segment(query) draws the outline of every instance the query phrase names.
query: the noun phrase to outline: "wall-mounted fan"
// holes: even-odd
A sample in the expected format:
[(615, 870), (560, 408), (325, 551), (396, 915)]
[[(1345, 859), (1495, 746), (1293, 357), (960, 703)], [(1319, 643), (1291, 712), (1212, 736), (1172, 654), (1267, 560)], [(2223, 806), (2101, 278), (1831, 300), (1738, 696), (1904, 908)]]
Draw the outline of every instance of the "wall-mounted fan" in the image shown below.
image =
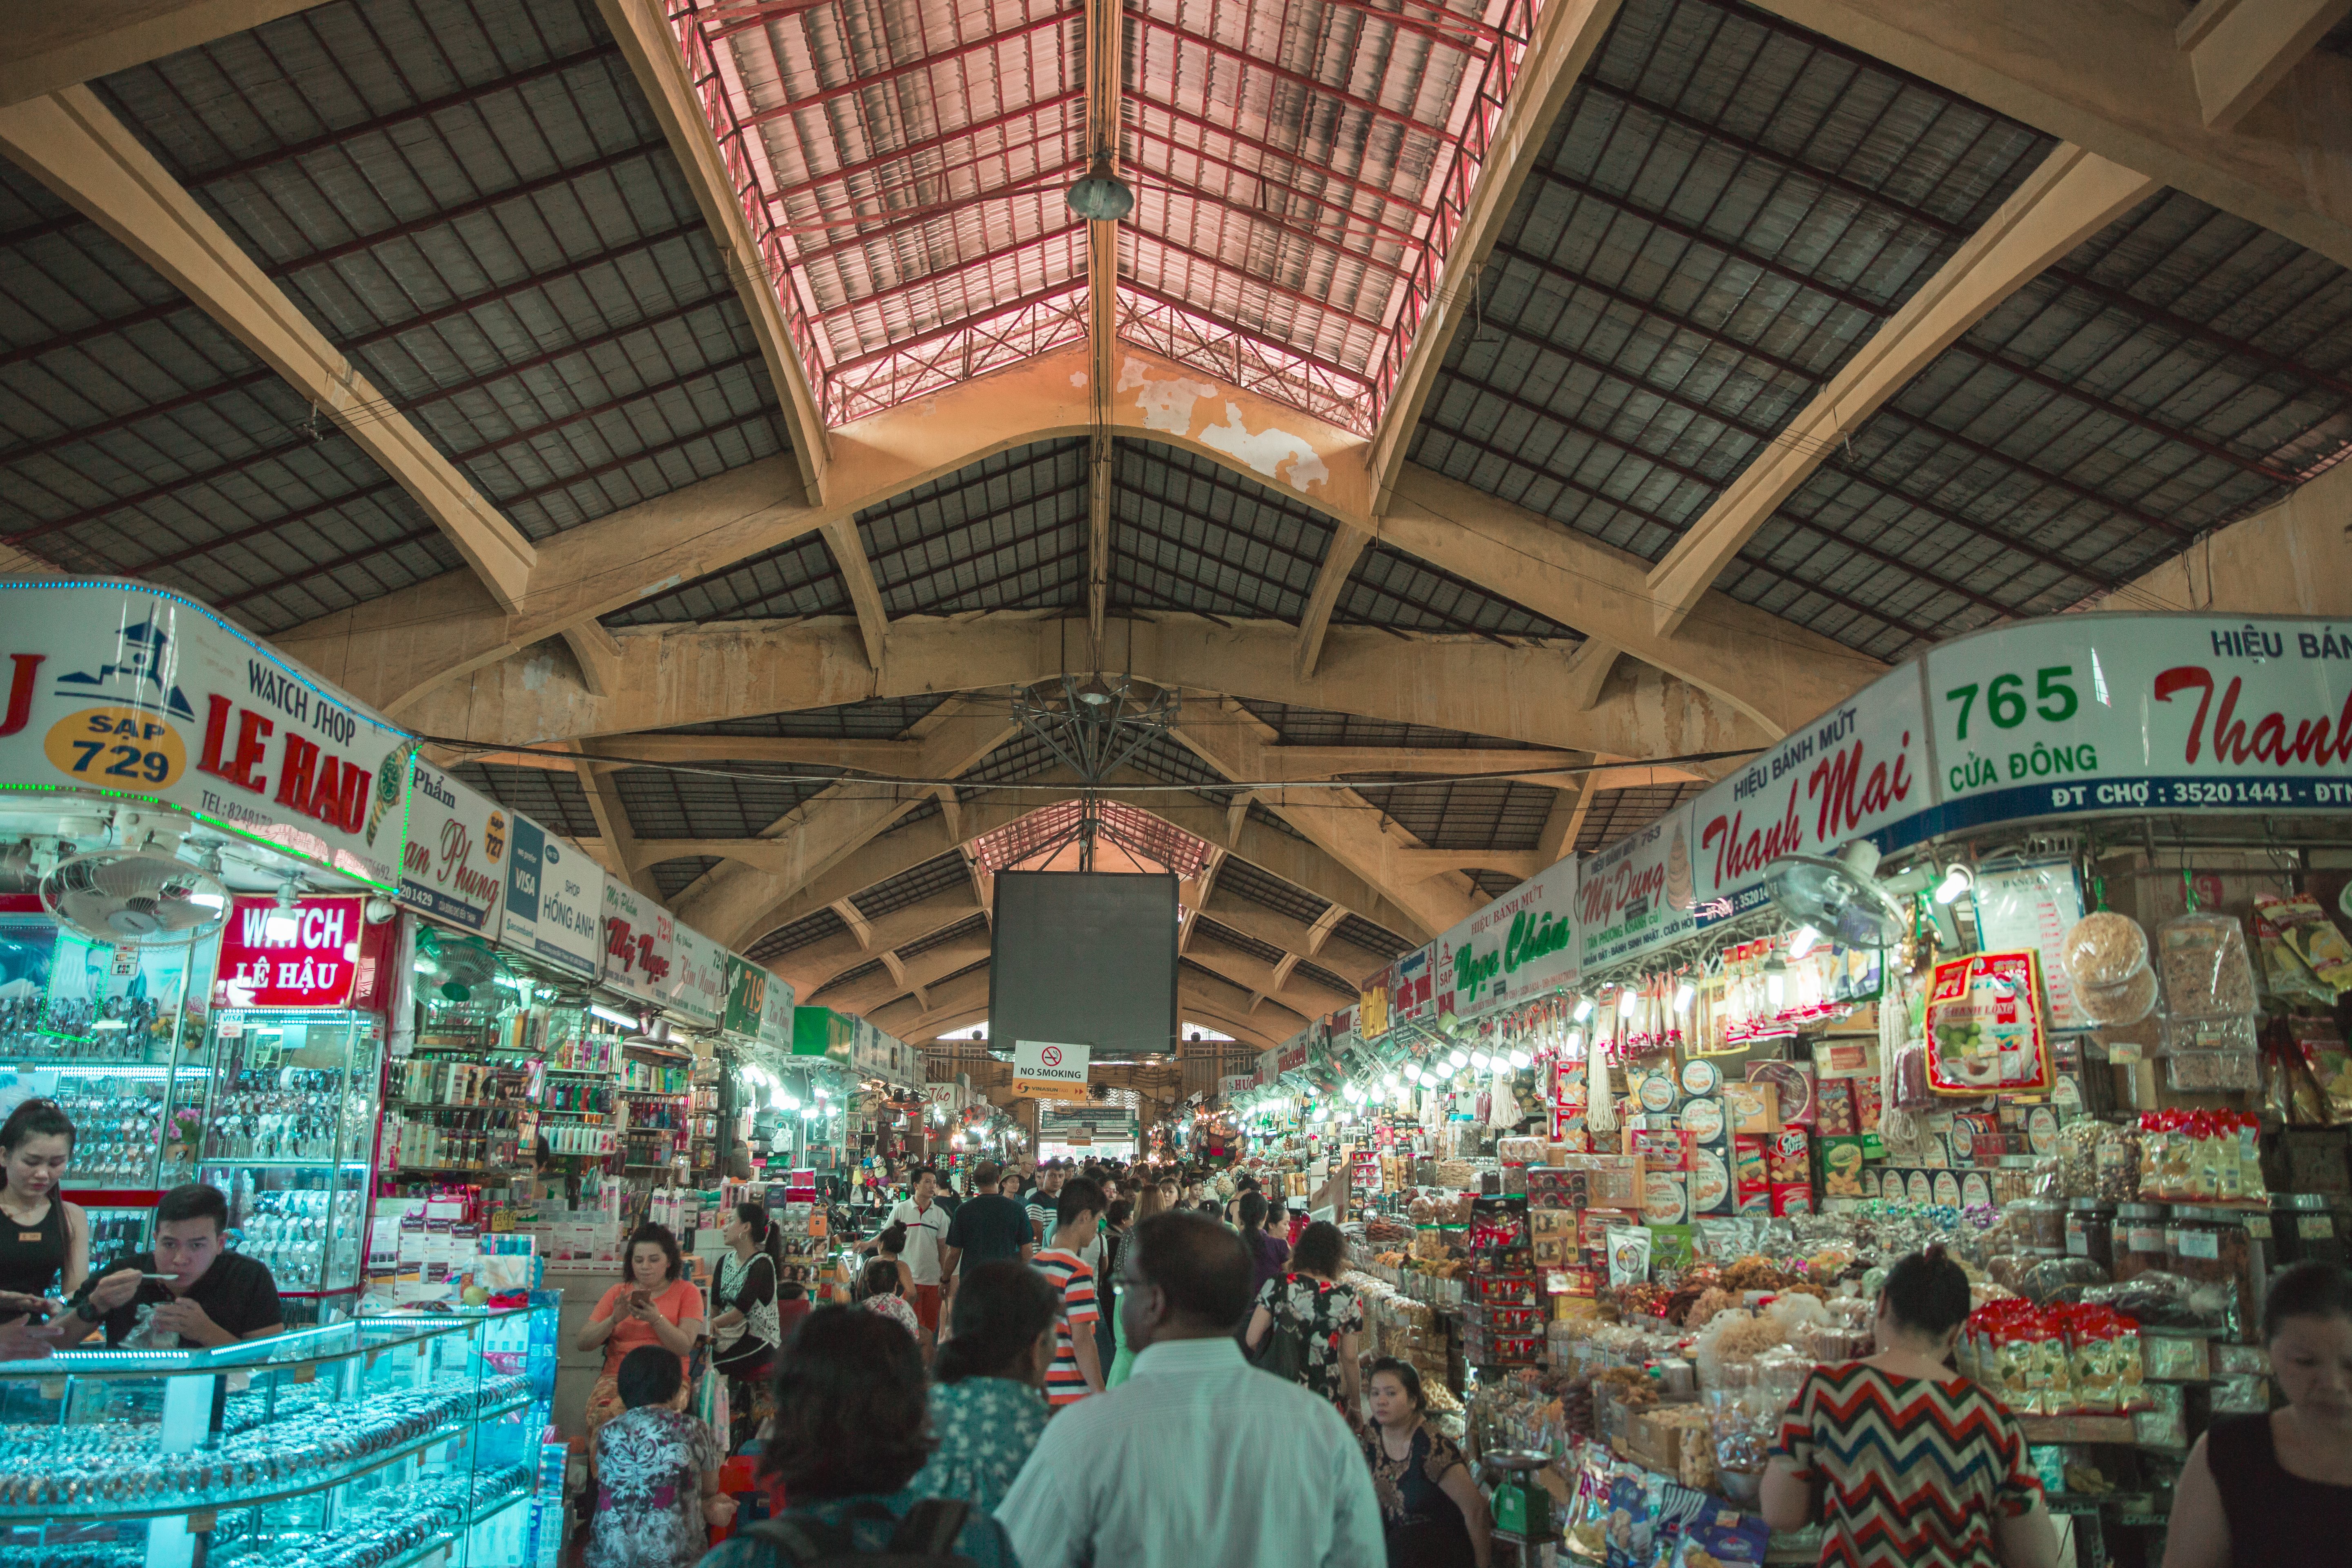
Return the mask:
[(1787, 855), (1770, 863), (1766, 871), (1766, 888), (1774, 905), (1789, 917), (1851, 947), (1883, 947), (1900, 940), (1907, 926), (1907, 915), (1899, 902), (1874, 879), (1880, 853), (1866, 838), (1846, 846), (1835, 858), (1803, 855)]
[(493, 984), (503, 969), (496, 954), (488, 946), (473, 939), (452, 936), (430, 927), (418, 932), (415, 959), (420, 975), (428, 980), (439, 996), (452, 1003), (471, 1000), (478, 990)]
[(65, 927), (94, 942), (111, 945), (158, 946), (183, 943), (217, 931), (224, 923), (231, 898), (226, 886), (214, 875), (163, 855), (145, 850), (99, 850), (67, 860), (42, 879), (40, 891), (45, 905)]

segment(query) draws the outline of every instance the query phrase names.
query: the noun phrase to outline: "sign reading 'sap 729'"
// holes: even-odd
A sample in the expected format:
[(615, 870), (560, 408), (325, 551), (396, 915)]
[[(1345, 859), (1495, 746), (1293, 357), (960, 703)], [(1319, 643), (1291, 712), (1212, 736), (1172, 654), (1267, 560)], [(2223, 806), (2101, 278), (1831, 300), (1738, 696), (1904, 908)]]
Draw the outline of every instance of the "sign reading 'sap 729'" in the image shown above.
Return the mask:
[(0, 584), (0, 786), (91, 790), (195, 813), (217, 826), (382, 889), (395, 887), (402, 858), (407, 737), (199, 605), (137, 584), (44, 583)]
[(2050, 617), (1960, 639), (1927, 653), (1926, 692), (1931, 710), (1942, 829), (1999, 819), (2065, 814), (2201, 811), (2252, 812), (2352, 806), (2352, 624), (2277, 617), (2225, 619), (2196, 616), (2084, 615)]

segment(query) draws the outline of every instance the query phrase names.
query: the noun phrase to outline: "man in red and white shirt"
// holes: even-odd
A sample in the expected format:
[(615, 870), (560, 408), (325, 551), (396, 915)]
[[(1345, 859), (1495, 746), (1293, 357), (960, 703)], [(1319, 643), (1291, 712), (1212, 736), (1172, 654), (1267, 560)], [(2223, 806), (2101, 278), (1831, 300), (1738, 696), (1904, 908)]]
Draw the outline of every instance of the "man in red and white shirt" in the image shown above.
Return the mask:
[[(941, 1292), (940, 1250), (950, 1222), (950, 1214), (935, 1201), (939, 1178), (935, 1168), (925, 1164), (914, 1172), (911, 1197), (898, 1204), (890, 1212), (885, 1225), (905, 1225), (907, 1233), (902, 1259), (907, 1265), (914, 1285), (913, 1304), (918, 1319), (933, 1336), (939, 1332)], [(870, 1239), (860, 1250), (875, 1245)]]
[(1105, 1203), (1099, 1184), (1081, 1176), (1064, 1183), (1057, 1198), (1056, 1223), (1050, 1247), (1036, 1254), (1032, 1262), (1060, 1290), (1066, 1312), (1057, 1329), (1055, 1354), (1046, 1375), (1045, 1392), (1049, 1404), (1057, 1409), (1104, 1389), (1095, 1327), (1098, 1316), (1095, 1272), (1080, 1254), (1097, 1237)]

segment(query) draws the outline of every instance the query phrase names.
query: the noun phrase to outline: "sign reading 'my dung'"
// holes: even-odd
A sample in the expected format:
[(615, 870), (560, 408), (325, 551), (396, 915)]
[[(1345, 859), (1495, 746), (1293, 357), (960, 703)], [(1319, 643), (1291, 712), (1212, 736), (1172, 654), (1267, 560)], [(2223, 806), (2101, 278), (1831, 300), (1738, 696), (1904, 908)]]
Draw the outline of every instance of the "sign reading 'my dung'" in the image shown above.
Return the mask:
[(408, 737), (199, 605), (161, 590), (132, 584), (37, 582), (0, 584), (0, 785), (89, 789), (193, 812), (216, 826), (389, 891), (400, 879)]

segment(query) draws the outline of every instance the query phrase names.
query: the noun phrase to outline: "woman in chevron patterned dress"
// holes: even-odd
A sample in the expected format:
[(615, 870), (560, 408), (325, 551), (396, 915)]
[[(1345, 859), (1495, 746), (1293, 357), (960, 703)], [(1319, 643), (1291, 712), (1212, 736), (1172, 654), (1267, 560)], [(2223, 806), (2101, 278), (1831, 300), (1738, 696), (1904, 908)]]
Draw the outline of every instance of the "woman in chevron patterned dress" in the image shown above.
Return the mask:
[(1971, 1303), (1967, 1275), (1937, 1247), (1904, 1258), (1890, 1270), (1877, 1307), (1875, 1354), (1864, 1360), (1815, 1367), (1785, 1415), (1761, 1493), (1764, 1516), (1777, 1529), (1796, 1529), (1816, 1518), (1825, 1526), (1820, 1564), (1836, 1568), (2053, 1568), (2058, 1547), (2019, 1425), (2000, 1402), (1951, 1370), (1949, 1358)]

